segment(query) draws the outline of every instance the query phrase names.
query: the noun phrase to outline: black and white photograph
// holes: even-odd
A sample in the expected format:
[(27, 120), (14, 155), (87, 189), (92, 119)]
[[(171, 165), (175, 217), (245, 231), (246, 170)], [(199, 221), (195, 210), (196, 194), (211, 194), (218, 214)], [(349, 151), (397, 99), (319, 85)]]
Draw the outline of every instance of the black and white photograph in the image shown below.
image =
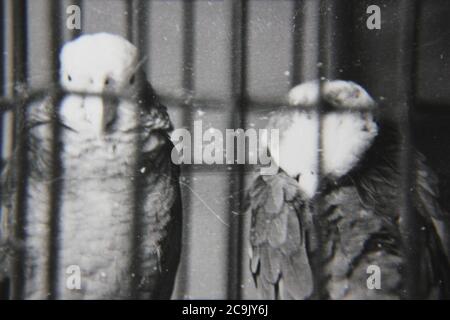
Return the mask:
[[(182, 300), (175, 310), (180, 317), (257, 316), (262, 318), (272, 316), (270, 300), (450, 300), (450, 0), (0, 0), (0, 300)], [(210, 303), (221, 300), (235, 301), (220, 308)]]

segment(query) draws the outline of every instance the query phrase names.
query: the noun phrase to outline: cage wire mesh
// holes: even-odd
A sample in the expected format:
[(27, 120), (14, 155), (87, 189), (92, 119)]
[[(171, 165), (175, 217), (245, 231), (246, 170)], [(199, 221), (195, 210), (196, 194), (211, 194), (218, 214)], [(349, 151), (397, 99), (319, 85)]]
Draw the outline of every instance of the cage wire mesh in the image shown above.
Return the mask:
[[(26, 158), (28, 144), (27, 131), (27, 106), (49, 94), (59, 101), (65, 95), (58, 87), (58, 54), (63, 44), (81, 34), (103, 31), (123, 35), (138, 47), (148, 78), (168, 109), (175, 127), (193, 129), (194, 121), (201, 120), (208, 128), (217, 128), (223, 132), (228, 128), (263, 128), (269, 112), (286, 103), (284, 96), (292, 86), (307, 80), (320, 79), (321, 93), (326, 79), (351, 79), (367, 87), (384, 107), (381, 116), (394, 119), (402, 134), (402, 151), (399, 158), (402, 190), (398, 200), (403, 240), (407, 244), (407, 298), (417, 297), (420, 289), (416, 287), (419, 270), (415, 262), (418, 254), (415, 234), (419, 232), (410, 197), (412, 152), (411, 145), (414, 138), (426, 146), (431, 136), (417, 131), (422, 127), (443, 126), (450, 97), (440, 89), (449, 72), (432, 88), (433, 96), (427, 95), (437, 67), (436, 56), (429, 55), (429, 50), (439, 54), (438, 59), (445, 59), (444, 69), (449, 71), (447, 54), (450, 49), (439, 36), (445, 27), (448, 32), (449, 24), (441, 21), (425, 25), (427, 17), (441, 10), (441, 17), (450, 11), (450, 6), (444, 1), (361, 1), (305, 0), (261, 1), (247, 0), (219, 1), (103, 1), (3, 0), (0, 12), (2, 27), (0, 34), (2, 58), (1, 62), (2, 168), (16, 147), (18, 192), (14, 232), (17, 238), (23, 239), (27, 213), (26, 200), (28, 164)], [(244, 192), (254, 175), (254, 167), (250, 165), (201, 165), (182, 165), (181, 185), (183, 200), (183, 251), (174, 298), (256, 298), (248, 265), (247, 253), (250, 218), (243, 214)], [(48, 261), (45, 276), (50, 298), (57, 298), (59, 226), (58, 195), (59, 185), (55, 182), (47, 192), (52, 195), (49, 208), (50, 230), (48, 242)], [(13, 264), (11, 281), (1, 290), (11, 298), (24, 298), (24, 256), (18, 255)], [(375, 3), (383, 9), (382, 29), (369, 31), (366, 26), (366, 8)], [(66, 9), (71, 3), (81, 7), (82, 29), (68, 30), (65, 25), (67, 16)], [(60, 174), (57, 118), (54, 118), (52, 146), (54, 156), (52, 176), (57, 180)], [(437, 171), (442, 177), (443, 197), (448, 196), (450, 191), (445, 182), (449, 174), (447, 165), (437, 162)], [(436, 137), (430, 154), (444, 156), (443, 152), (437, 151), (446, 141)], [(312, 262), (320, 288), (321, 256)], [(317, 105), (320, 116), (324, 107), (322, 102)], [(319, 200), (316, 209), (319, 218), (321, 205)], [(420, 117), (420, 109), (429, 116)], [(317, 151), (321, 163), (322, 152)], [(436, 120), (438, 112), (443, 118)], [(440, 106), (434, 109), (426, 105)]]

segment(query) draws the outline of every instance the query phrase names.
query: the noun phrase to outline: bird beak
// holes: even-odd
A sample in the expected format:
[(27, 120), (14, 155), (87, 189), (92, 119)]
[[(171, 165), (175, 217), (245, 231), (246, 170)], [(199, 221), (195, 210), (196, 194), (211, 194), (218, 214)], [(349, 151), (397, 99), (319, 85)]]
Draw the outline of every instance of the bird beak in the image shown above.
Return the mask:
[(306, 172), (308, 173), (300, 174), (298, 175), (297, 180), (298, 184), (300, 188), (309, 199), (313, 198), (317, 191), (318, 187), (319, 180), (317, 174), (313, 172)]
[(92, 126), (92, 128), (98, 138), (104, 137), (108, 125), (114, 117), (116, 105), (112, 99), (99, 96), (89, 96), (85, 98), (85, 104), (84, 102), (86, 119)]

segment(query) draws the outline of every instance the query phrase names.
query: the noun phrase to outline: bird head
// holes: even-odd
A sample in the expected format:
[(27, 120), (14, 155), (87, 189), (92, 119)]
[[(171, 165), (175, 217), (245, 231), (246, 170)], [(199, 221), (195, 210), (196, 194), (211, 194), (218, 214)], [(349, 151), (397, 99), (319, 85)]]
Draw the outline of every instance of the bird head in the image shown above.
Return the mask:
[(64, 89), (75, 93), (69, 97), (70, 103), (63, 103), (60, 110), (61, 119), (65, 125), (77, 131), (82, 130), (91, 132), (101, 137), (107, 128), (114, 120), (116, 113), (118, 97), (125, 95), (132, 91), (137, 82), (136, 78), (140, 76), (137, 48), (127, 40), (119, 36), (106, 33), (99, 33), (88, 35), (84, 35), (64, 45), (60, 54), (60, 84)]
[[(322, 89), (322, 99), (320, 99), (320, 85), (318, 81), (307, 82), (294, 87), (289, 93), (288, 98), (290, 106), (275, 114), (269, 121), (269, 127), (280, 129), (280, 141), (273, 153), (275, 162), (288, 174), (297, 179), (301, 190), (309, 198), (314, 197), (319, 187), (319, 173), (325, 179), (337, 179), (347, 174), (351, 169), (355, 167), (366, 151), (372, 144), (379, 130), (374, 117), (376, 106), (374, 101), (366, 91), (356, 83), (349, 81), (337, 80), (333, 81), (324, 81)], [(323, 108), (318, 109), (319, 102)]]

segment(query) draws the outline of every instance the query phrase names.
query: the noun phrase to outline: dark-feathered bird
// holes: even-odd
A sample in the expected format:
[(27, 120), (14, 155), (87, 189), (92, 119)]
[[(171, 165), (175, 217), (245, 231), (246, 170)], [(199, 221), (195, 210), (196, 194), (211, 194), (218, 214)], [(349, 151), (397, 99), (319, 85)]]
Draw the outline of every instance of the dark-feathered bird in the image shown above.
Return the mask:
[[(302, 84), (292, 89), (289, 96), (291, 106), (275, 112), (269, 121), (267, 129), (280, 129), (280, 144), (271, 145), (270, 152), (280, 169), (277, 175), (256, 177), (248, 193), (248, 210), (251, 215), (250, 254), (250, 265), (258, 290), (265, 299), (396, 299), (407, 297), (405, 277), (407, 243), (403, 243), (399, 220), (399, 195), (402, 191), (399, 162), (400, 136), (389, 124), (376, 121), (374, 115), (377, 106), (365, 90), (356, 83), (336, 80), (324, 82), (322, 102), (327, 109), (320, 122), (316, 107), (319, 102), (319, 84), (315, 81)], [(449, 293), (449, 264), (437, 226), (448, 225), (449, 216), (439, 208), (436, 176), (426, 167), (423, 155), (415, 151), (411, 175), (411, 197), (414, 214), (417, 214), (420, 232), (416, 235), (419, 248), (416, 262), (421, 275), (416, 281), (422, 298), (447, 298)], [(372, 275), (370, 266), (379, 267), (381, 288), (368, 287), (368, 278)]]
[[(60, 83), (64, 89), (72, 92), (63, 97), (57, 110), (60, 123), (59, 153), (60, 171), (55, 180), (52, 174), (52, 114), (54, 99), (49, 97), (28, 107), (28, 172), (26, 194), (23, 198), (26, 208), (24, 227), (24, 239), (13, 239), (11, 229), (17, 208), (14, 201), (17, 182), (14, 173), (15, 161), (10, 162), (3, 196), (6, 206), (3, 218), (3, 237), (6, 243), (14, 244), (16, 252), (22, 249), (25, 269), (25, 298), (38, 299), (47, 298), (50, 290), (46, 276), (51, 264), (49, 253), (51, 237), (51, 202), (56, 203), (60, 218), (55, 224), (58, 229), (56, 249), (56, 298), (83, 299), (170, 298), (173, 287), (181, 250), (181, 203), (177, 168), (171, 161), (172, 144), (168, 136), (172, 127), (165, 107), (159, 103), (141, 68), (136, 47), (121, 37), (104, 33), (82, 36), (66, 44), (61, 51)], [(81, 270), (81, 288), (66, 286), (73, 265)], [(57, 181), (58, 188), (55, 202), (48, 192)]]

